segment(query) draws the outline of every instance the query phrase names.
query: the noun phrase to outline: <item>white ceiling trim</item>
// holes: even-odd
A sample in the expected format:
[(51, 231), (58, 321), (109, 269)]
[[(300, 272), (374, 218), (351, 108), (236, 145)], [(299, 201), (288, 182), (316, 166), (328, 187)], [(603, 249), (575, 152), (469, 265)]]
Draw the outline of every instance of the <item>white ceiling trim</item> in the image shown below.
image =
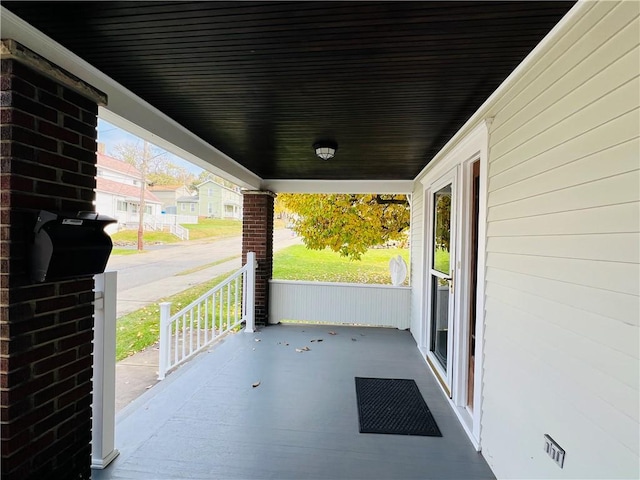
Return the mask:
[(13, 39), (51, 62), (66, 70), (107, 95), (108, 99), (107, 107), (100, 107), (98, 116), (200, 167), (225, 178), (245, 188), (260, 188), (262, 179), (182, 126), (136, 95), (11, 12), (0, 5), (0, 28), (2, 32), (2, 38)]
[(289, 180), (267, 179), (262, 182), (262, 189), (271, 191), (275, 193), (324, 193), (367, 194), (371, 193), (388, 194), (409, 194), (413, 191), (414, 185), (414, 180)]

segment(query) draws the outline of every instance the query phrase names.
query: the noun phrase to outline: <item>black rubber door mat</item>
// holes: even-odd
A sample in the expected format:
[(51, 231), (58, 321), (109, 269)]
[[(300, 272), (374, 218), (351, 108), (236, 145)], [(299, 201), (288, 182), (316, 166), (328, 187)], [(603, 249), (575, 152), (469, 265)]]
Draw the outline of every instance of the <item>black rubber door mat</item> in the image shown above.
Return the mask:
[(368, 433), (423, 436), (442, 436), (436, 423), (414, 380), (410, 379), (395, 379), (355, 377), (360, 429), (360, 433)]

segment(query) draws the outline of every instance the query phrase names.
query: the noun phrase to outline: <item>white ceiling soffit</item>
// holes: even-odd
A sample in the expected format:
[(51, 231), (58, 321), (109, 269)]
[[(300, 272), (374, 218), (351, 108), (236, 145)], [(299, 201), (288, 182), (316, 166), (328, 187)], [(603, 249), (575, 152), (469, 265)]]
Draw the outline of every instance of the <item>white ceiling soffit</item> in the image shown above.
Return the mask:
[(360, 193), (365, 194), (373, 193), (386, 194), (409, 194), (413, 192), (414, 180), (371, 180), (367, 181), (363, 180), (287, 180), (267, 179), (262, 182), (262, 188), (277, 193), (337, 193), (356, 194)]
[(259, 177), (195, 135), (112, 79), (6, 9), (0, 5), (0, 27), (2, 38), (15, 40), (48, 60), (64, 69), (108, 95), (108, 107), (100, 107), (99, 116), (105, 120), (130, 132), (200, 167), (225, 178), (243, 187), (251, 189), (261, 188), (262, 183)]

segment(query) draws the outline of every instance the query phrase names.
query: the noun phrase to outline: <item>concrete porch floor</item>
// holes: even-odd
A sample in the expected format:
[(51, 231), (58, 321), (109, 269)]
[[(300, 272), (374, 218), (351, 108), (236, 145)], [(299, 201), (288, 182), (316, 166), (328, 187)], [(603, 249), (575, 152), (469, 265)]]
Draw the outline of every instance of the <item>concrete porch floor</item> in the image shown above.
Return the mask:
[[(94, 479), (307, 479), (486, 479), (494, 477), (482, 455), (475, 451), (419, 353), (409, 332), (392, 329), (299, 325), (269, 326), (254, 334), (241, 332), (230, 336), (173, 373), (121, 411), (117, 418), (116, 443), (121, 455), (104, 470), (93, 470)], [(442, 432), (442, 437), (359, 434), (354, 376), (414, 379)], [(295, 350), (306, 346), (311, 350), (299, 353)]]

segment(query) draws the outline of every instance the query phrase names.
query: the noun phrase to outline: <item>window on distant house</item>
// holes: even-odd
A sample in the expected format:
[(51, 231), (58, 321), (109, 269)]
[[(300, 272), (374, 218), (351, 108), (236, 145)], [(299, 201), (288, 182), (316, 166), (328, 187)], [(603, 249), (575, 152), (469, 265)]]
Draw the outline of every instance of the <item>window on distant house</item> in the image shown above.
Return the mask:
[(186, 210), (186, 204), (182, 203), (181, 206), (181, 210), (184, 211)]
[(195, 203), (191, 203), (190, 206), (190, 210), (191, 212), (195, 212)]
[(127, 212), (127, 206), (126, 202), (121, 200), (117, 200), (117, 205), (116, 207), (117, 211)]
[(210, 203), (208, 203), (207, 210), (209, 215), (213, 213), (212, 204)]
[(148, 214), (152, 214), (152, 206), (146, 205), (145, 206), (145, 212)]
[(212, 194), (212, 188), (208, 188), (208, 196), (211, 196)]

